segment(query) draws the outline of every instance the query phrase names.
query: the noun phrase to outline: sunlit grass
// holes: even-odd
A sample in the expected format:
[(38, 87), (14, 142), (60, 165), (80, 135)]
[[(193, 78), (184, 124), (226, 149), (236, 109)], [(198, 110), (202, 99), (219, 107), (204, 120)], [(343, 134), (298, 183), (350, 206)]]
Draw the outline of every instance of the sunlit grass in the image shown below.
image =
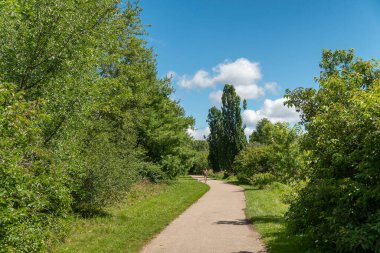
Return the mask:
[(180, 179), (174, 183), (157, 185), (147, 183), (138, 185), (134, 189), (129, 195), (128, 200), (116, 207), (109, 208), (104, 216), (89, 219), (77, 218), (74, 222), (70, 233), (65, 242), (57, 247), (53, 252), (89, 252), (93, 253), (100, 252), (138, 252), (143, 246), (147, 242), (207, 191), (209, 188), (208, 186), (186, 177)]
[(276, 183), (261, 189), (251, 186), (243, 185), (245, 192), (247, 208), (247, 215), (252, 221), (255, 228), (261, 235), (270, 253), (297, 253), (316, 252), (314, 251), (307, 250), (305, 239), (299, 236), (289, 235), (286, 230), (284, 215), (289, 207), (281, 201), (281, 195), (286, 191), (286, 187)]

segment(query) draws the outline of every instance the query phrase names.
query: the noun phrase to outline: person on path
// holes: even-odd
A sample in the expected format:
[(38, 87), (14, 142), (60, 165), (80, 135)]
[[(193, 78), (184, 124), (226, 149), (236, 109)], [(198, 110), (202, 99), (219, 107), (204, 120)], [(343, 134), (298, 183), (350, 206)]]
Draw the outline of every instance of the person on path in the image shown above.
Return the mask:
[(203, 173), (205, 184), (207, 182), (208, 174), (208, 169), (206, 168), (203, 169)]

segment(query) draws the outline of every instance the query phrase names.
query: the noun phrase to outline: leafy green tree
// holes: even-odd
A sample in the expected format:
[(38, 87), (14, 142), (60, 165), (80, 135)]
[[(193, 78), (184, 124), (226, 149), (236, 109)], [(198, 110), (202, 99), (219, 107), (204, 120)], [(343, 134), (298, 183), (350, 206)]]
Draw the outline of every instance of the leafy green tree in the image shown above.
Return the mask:
[(234, 86), (226, 84), (223, 91), (221, 112), (222, 114), (222, 134), (221, 143), (223, 152), (223, 156), (220, 156), (222, 168), (228, 172), (232, 172), (233, 163), (236, 155), (247, 145), (247, 140), (244, 133), (244, 128), (242, 122), (240, 103), (240, 97), (236, 93)]
[(60, 221), (73, 210), (86, 215), (95, 213), (105, 206), (123, 198), (131, 184), (142, 177), (147, 177), (157, 182), (167, 178), (174, 178), (191, 167), (193, 155), (190, 136), (185, 132), (195, 121), (187, 116), (177, 102), (169, 99), (173, 91), (169, 80), (157, 80), (155, 58), (141, 35), (145, 34), (140, 18), (141, 7), (129, 2), (121, 9), (122, 2), (110, 0), (70, 1), (57, 2), (45, 0), (27, 1), (0, 1), (0, 110), (2, 114), (0, 120), (1, 143), (0, 150), (0, 183), (1, 207), (0, 252), (38, 252), (46, 248), (51, 234), (57, 234), (61, 230)]
[(210, 165), (214, 171), (219, 171), (222, 169), (221, 164), (223, 153), (223, 146), (222, 142), (223, 134), (222, 115), (221, 111), (215, 107), (213, 107), (209, 110), (207, 122), (209, 123), (210, 133), (207, 139), (209, 146), (209, 152), (208, 159)]
[(205, 168), (209, 168), (209, 164), (208, 159), (209, 151), (208, 142), (205, 140), (194, 140), (192, 144), (192, 147), (194, 151), (194, 155), (191, 169), (190, 169), (189, 173), (197, 174), (201, 174), (203, 169)]
[(240, 103), (240, 98), (236, 93), (233, 85), (226, 84), (223, 91), (222, 100), (222, 107), (220, 110), (213, 106), (209, 111), (207, 122), (208, 122), (210, 130), (210, 134), (207, 139), (209, 146), (209, 162), (211, 166), (215, 171), (226, 170), (227, 173), (232, 173), (233, 162), (235, 157), (247, 144), (247, 140), (244, 133), (245, 126), (243, 126), (242, 121)]
[[(279, 122), (274, 124), (265, 118), (258, 122), (256, 129), (250, 137), (250, 144), (243, 150), (239, 154), (235, 160), (234, 170), (238, 177), (241, 181), (249, 181), (253, 183), (259, 174), (267, 174), (266, 178), (270, 174), (271, 179), (282, 182), (286, 182), (291, 179), (301, 180), (307, 176), (304, 164), (304, 154), (300, 149), (298, 141), (300, 134), (299, 128), (296, 126), (292, 128), (286, 123)], [(272, 180), (266, 180), (269, 182)]]
[(0, 11), (0, 83), (12, 83), (1, 88), (1, 95), (4, 99), (0, 106), (4, 113), (1, 128), (2, 143), (0, 149), (3, 157), (8, 157), (1, 166), (1, 193), (2, 197), (1, 214), (0, 251), (11, 252), (38, 252), (45, 248), (51, 233), (57, 234), (60, 230), (60, 220), (68, 215), (72, 203), (70, 193), (70, 180), (65, 167), (56, 154), (56, 150), (62, 143), (58, 142), (52, 145), (52, 141), (60, 138), (68, 122), (73, 122), (77, 115), (74, 111), (82, 105), (82, 99), (88, 97), (87, 90), (76, 88), (91, 83), (87, 78), (89, 68), (96, 74), (96, 69), (93, 64), (101, 54), (93, 49), (97, 47), (96, 38), (103, 36), (106, 24), (110, 24), (118, 11), (114, 1), (92, 1), (82, 2), (72, 1), (56, 2), (40, 0), (30, 1), (2, 1)]
[(339, 50), (335, 51), (324, 50), (322, 56), (320, 77), (316, 79), (319, 84), (319, 90), (299, 88), (292, 91), (287, 90), (288, 105), (295, 106), (301, 114), (303, 123), (307, 131), (302, 141), (303, 146), (309, 154), (308, 162), (313, 171), (309, 184), (301, 191), (297, 200), (292, 203), (288, 215), (289, 224), (295, 233), (304, 234), (312, 238), (316, 245), (325, 251), (354, 252), (378, 252), (380, 248), (379, 240), (380, 212), (379, 200), (380, 196), (379, 186), (380, 136), (380, 127), (379, 123), (380, 115), (380, 71), (378, 62), (374, 60), (366, 61), (354, 57), (353, 49), (349, 51)]
[(256, 128), (256, 130), (254, 130), (249, 139), (251, 144), (252, 143), (255, 142), (263, 144), (269, 144), (273, 143), (274, 140), (272, 134), (273, 136), (274, 128), (274, 124), (270, 122), (267, 118), (264, 118), (258, 122)]

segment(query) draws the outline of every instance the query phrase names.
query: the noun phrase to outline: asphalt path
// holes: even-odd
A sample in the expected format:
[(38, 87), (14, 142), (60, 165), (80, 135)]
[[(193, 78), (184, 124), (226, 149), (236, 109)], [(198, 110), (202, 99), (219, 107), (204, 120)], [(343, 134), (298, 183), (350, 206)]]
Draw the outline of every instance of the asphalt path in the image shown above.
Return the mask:
[[(267, 252), (259, 235), (254, 229), (245, 215), (245, 203), (244, 190), (240, 187), (216, 180), (208, 180), (207, 183), (211, 189), (195, 203), (169, 225), (143, 248), (141, 253), (236, 253), (262, 253)], [(198, 181), (203, 177), (194, 176)]]

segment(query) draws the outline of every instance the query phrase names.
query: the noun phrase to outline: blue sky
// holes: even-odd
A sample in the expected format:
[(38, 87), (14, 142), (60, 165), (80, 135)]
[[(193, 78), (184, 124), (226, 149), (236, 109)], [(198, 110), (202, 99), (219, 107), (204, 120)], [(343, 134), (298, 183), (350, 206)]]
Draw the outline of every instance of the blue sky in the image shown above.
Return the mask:
[(283, 120), (291, 122), (296, 121), (296, 114), (291, 110), (282, 106), (282, 97), (286, 88), (292, 89), (300, 86), (309, 87), (317, 87), (312, 78), (319, 74), (319, 63), (322, 49), (342, 49), (355, 48), (357, 56), (367, 59), (373, 58), (380, 59), (380, 1), (360, 0), (328, 0), (324, 1), (298, 0), (227, 0), (193, 0), (189, 1), (163, 0), (141, 0), (139, 5), (143, 7), (142, 19), (144, 24), (151, 24), (147, 29), (149, 35), (147, 39), (157, 55), (158, 72), (159, 76), (164, 76), (168, 73), (172, 73), (176, 92), (173, 98), (180, 100), (188, 115), (193, 116), (196, 120), (196, 130), (191, 133), (198, 138), (208, 131), (206, 121), (208, 110), (212, 105), (218, 105), (218, 98), (225, 82), (233, 82), (241, 96), (248, 98), (248, 110), (242, 114), (247, 127), (247, 135), (262, 117), (269, 117), (273, 122)]

